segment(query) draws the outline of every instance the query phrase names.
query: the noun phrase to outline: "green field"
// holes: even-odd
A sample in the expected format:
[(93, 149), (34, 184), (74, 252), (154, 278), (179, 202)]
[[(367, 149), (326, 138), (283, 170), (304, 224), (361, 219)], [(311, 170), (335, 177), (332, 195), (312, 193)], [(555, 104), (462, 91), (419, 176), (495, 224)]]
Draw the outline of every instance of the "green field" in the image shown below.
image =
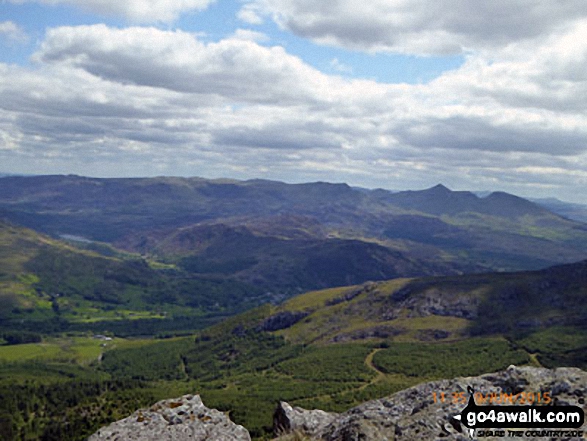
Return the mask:
[(91, 337), (64, 337), (60, 338), (48, 337), (41, 343), (34, 343), (15, 345), (10, 345), (0, 346), (0, 363), (10, 363), (34, 360), (41, 362), (69, 362), (84, 365), (97, 361), (100, 355), (109, 350), (127, 348), (141, 347), (147, 345), (152, 344), (152, 340), (130, 340), (115, 338), (110, 341), (103, 341), (99, 339)]
[(0, 346), (0, 362), (17, 362), (31, 360), (55, 360), (58, 356), (62, 354), (60, 347), (58, 345), (50, 344), (24, 344), (22, 345)]

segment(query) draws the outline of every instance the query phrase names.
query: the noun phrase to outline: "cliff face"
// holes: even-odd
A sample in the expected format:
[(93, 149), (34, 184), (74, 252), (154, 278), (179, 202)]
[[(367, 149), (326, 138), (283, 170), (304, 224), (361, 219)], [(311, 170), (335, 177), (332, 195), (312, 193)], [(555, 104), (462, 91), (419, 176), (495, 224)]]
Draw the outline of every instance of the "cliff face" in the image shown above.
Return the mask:
[[(401, 441), (430, 440), (463, 441), (471, 439), (465, 427), (456, 418), (466, 406), (469, 398), (468, 387), (475, 391), (476, 404), (480, 406), (487, 404), (504, 405), (518, 404), (522, 405), (535, 404), (574, 405), (586, 410), (587, 388), (587, 372), (574, 368), (560, 368), (551, 370), (542, 368), (510, 366), (507, 370), (475, 377), (458, 378), (421, 384), (384, 398), (367, 402), (341, 414), (328, 413), (320, 410), (306, 410), (281, 402), (274, 415), (274, 435), (283, 441), (297, 439), (332, 441)], [(88, 441), (111, 440), (193, 440), (222, 441), (251, 440), (245, 428), (232, 423), (222, 412), (206, 408), (198, 396), (189, 395), (178, 399), (162, 401), (146, 410), (139, 410), (129, 417), (102, 429), (90, 437)], [(559, 441), (577, 439), (570, 437), (533, 437), (523, 433), (522, 438), (528, 440), (541, 440), (550, 439)], [(504, 440), (488, 436), (485, 440)], [(585, 426), (578, 430), (587, 431)]]

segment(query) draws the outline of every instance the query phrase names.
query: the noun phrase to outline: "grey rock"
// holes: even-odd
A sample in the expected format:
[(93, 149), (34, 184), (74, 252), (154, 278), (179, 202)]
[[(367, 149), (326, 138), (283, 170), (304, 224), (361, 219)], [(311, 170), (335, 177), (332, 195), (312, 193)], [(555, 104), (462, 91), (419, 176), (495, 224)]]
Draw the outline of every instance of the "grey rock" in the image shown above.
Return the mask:
[(401, 334), (404, 330), (391, 326), (381, 325), (357, 330), (346, 333), (338, 334), (330, 340), (330, 342), (337, 343), (358, 340), (363, 340), (371, 338), (384, 338), (386, 339)]
[[(484, 398), (485, 402), (477, 402), (477, 405), (489, 404), (490, 393), (496, 393), (495, 399), (502, 400), (502, 394), (533, 393), (552, 393), (552, 403), (577, 405), (585, 410), (587, 406), (584, 399), (587, 394), (587, 373), (577, 368), (560, 368), (552, 370), (542, 368), (510, 366), (507, 370), (475, 377), (467, 377), (431, 382), (416, 386), (382, 399), (370, 401), (341, 414), (334, 416), (332, 422), (319, 431), (306, 432), (314, 439), (329, 441), (395, 441), (430, 440), (463, 441), (470, 439), (465, 428), (453, 417), (459, 414), (466, 405), (468, 398), (467, 388), (471, 387)], [(538, 438), (524, 437), (525, 440), (543, 441), (548, 438)], [(483, 437), (486, 441), (503, 440), (503, 438)], [(510, 404), (512, 403), (496, 401), (492, 404)], [(297, 409), (298, 414), (304, 414), (304, 409)], [(297, 425), (297, 430), (301, 432), (301, 427)], [(440, 397), (444, 393), (444, 402)], [(532, 404), (519, 402), (515, 404)], [(561, 441), (565, 438), (556, 438)], [(581, 430), (587, 430), (585, 426)]]
[(161, 401), (157, 403), (150, 408), (138, 410), (130, 416), (101, 429), (87, 439), (90, 441), (108, 440), (113, 441), (137, 440), (150, 441), (181, 441), (185, 440), (196, 441), (251, 441), (250, 435), (247, 430), (241, 426), (235, 424), (223, 413), (217, 410), (206, 408), (198, 395), (186, 395), (180, 398)]
[(295, 432), (302, 433), (308, 436), (314, 437), (323, 431), (327, 426), (333, 422), (338, 415), (334, 413), (330, 413), (320, 410), (307, 410), (297, 407), (293, 407), (286, 402), (281, 401), (274, 414), (273, 421), (273, 431), (276, 436)]
[(299, 311), (295, 312), (287, 311), (283, 311), (269, 317), (262, 322), (259, 327), (259, 330), (269, 332), (278, 331), (276, 330), (286, 329), (292, 326), (310, 314), (306, 311)]
[(375, 282), (367, 282), (358, 288), (344, 294), (344, 295), (325, 301), (325, 306), (333, 306), (345, 302), (349, 302), (355, 298), (362, 294), (371, 292), (377, 289), (377, 285)]
[(456, 293), (441, 293), (436, 289), (430, 289), (422, 296), (418, 296), (411, 298), (404, 302), (402, 306), (406, 308), (410, 311), (410, 316), (417, 317), (426, 317), (431, 315), (448, 316), (470, 319), (475, 319), (478, 315), (478, 310), (481, 299), (471, 296), (463, 296)]

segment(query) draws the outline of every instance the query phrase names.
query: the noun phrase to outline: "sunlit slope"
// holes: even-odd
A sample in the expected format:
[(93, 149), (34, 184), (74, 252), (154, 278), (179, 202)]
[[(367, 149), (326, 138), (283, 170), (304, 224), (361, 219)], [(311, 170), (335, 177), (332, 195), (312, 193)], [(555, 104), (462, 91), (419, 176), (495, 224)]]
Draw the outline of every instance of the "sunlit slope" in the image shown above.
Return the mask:
[(202, 316), (232, 313), (248, 306), (247, 302), (260, 294), (254, 287), (229, 281), (199, 279), (165, 267), (161, 269), (136, 256), (119, 254), (123, 257), (108, 257), (89, 251), (84, 251), (18, 226), (0, 221), (0, 316), (3, 328), (15, 327), (43, 332), (52, 332), (67, 323), (88, 324), (105, 321), (156, 319), (161, 320), (171, 318), (176, 314)]
[(273, 319), (267, 319), (265, 324), (290, 341), (308, 343), (317, 342), (326, 343), (376, 339), (396, 341), (447, 341), (475, 335), (520, 335), (555, 326), (584, 327), (587, 315), (587, 261), (533, 272), (502, 273), (409, 279), (399, 279), (308, 293), (290, 300), (273, 311)]
[(231, 410), (234, 420), (252, 429), (255, 435), (262, 436), (270, 425), (275, 400), (283, 400), (306, 407), (340, 411), (372, 398), (381, 397), (422, 381), (473, 375), (505, 368), (510, 365), (575, 366), (587, 368), (587, 335), (586, 331), (587, 261), (533, 272), (399, 279), (310, 292), (291, 299), (279, 306), (266, 305), (228, 319), (198, 333), (194, 339), (183, 343), (107, 352), (100, 368), (112, 375), (138, 379), (181, 378), (195, 381), (195, 387), (205, 400), (220, 409)]

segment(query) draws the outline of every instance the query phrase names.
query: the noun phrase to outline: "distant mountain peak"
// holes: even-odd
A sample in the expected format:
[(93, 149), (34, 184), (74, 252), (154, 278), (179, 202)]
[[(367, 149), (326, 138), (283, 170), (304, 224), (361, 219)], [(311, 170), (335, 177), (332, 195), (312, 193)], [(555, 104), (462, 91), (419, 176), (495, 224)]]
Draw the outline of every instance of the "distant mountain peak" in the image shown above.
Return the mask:
[(501, 191), (496, 191), (492, 192), (486, 197), (491, 198), (512, 198), (523, 199), (519, 197), (509, 193)]
[(485, 198), (484, 197), (485, 201), (489, 203), (494, 202), (506, 202), (511, 204), (515, 204), (520, 206), (531, 207), (537, 206), (532, 202), (528, 200), (518, 196), (506, 192), (500, 191), (496, 191), (491, 193)]
[(450, 189), (443, 185), (443, 184), (440, 183), (436, 185), (427, 190), (428, 191), (440, 192), (444, 193), (448, 193), (452, 192)]

